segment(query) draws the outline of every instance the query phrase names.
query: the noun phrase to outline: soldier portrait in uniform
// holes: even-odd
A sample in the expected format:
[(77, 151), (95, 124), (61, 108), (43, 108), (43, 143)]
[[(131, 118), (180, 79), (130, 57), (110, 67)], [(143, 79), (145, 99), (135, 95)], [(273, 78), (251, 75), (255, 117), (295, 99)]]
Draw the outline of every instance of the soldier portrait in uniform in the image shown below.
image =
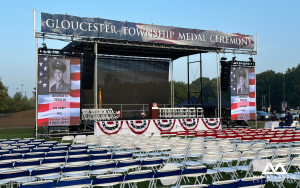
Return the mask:
[(50, 83), (49, 83), (51, 87), (49, 87), (50, 92), (58, 92), (69, 93), (70, 91), (70, 69), (69, 62), (64, 62), (64, 60), (62, 59), (54, 59), (54, 60), (50, 66), (53, 69), (51, 70), (50, 71)]
[(243, 69), (241, 68), (237, 70), (237, 94), (240, 95), (248, 95), (249, 93), (249, 79), (247, 77), (248, 69)]

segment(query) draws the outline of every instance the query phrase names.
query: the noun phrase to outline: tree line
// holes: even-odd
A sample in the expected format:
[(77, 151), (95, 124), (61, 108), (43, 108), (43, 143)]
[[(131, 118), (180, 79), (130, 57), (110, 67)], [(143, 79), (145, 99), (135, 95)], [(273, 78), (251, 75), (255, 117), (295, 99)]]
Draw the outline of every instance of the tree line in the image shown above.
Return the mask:
[[(296, 109), (300, 106), (300, 63), (298, 66), (290, 68), (289, 67), (285, 73), (277, 73), (272, 70), (268, 70), (258, 74), (256, 74), (256, 99), (257, 111), (262, 110), (262, 95), (265, 95), (265, 101), (264, 106), (268, 107), (270, 100), (271, 109), (277, 110), (277, 112), (281, 112), (281, 103), (284, 99), (283, 95), (283, 86), (284, 84), (285, 95), (285, 99), (289, 108)], [(203, 90), (202, 89), (203, 96), (203, 100), (207, 102), (217, 97), (217, 79), (215, 78), (211, 79), (203, 76), (202, 80)], [(187, 83), (179, 81), (174, 81), (174, 98), (175, 104), (176, 104), (188, 99), (187, 92)], [(200, 92), (200, 77), (190, 84), (190, 92)], [(226, 92), (222, 92), (222, 98), (230, 102), (230, 87)], [(191, 96), (199, 97), (199, 93), (191, 93)], [(169, 83), (169, 97), (170, 95), (170, 87), (171, 83)], [(270, 98), (269, 95), (269, 87), (270, 89)]]
[(33, 109), (35, 109), (35, 99), (34, 97), (28, 98), (27, 96), (23, 96), (21, 92), (16, 92), (12, 97), (8, 95), (8, 87), (4, 85), (0, 78), (0, 114), (14, 113), (16, 112), (28, 110)]
[[(285, 73), (277, 73), (272, 70), (268, 70), (258, 74), (256, 74), (256, 98), (257, 110), (262, 110), (262, 95), (266, 95), (265, 96), (266, 107), (268, 107), (270, 101), (272, 111), (274, 109), (281, 113), (281, 102), (284, 100), (283, 93), (285, 93), (285, 99), (289, 108), (298, 109), (300, 106), (300, 63), (298, 66), (290, 68), (289, 67)], [(3, 84), (0, 76), (0, 114), (12, 113), (36, 108), (35, 107), (35, 91), (33, 92), (34, 96), (30, 98), (25, 97), (27, 96), (22, 96), (21, 92), (16, 92), (12, 97), (8, 95), (8, 87)], [(213, 99), (217, 96), (217, 83), (216, 78), (211, 79), (206, 77), (202, 77), (203, 93), (203, 100), (207, 102)], [(179, 81), (174, 81), (174, 98), (175, 104), (179, 103), (187, 99), (187, 83)], [(190, 84), (190, 92), (200, 92), (200, 77)], [(222, 92), (222, 98), (230, 102), (230, 88), (227, 92)], [(191, 96), (199, 97), (199, 93), (191, 93)], [(171, 83), (169, 81), (169, 97), (170, 95), (170, 87)], [(269, 95), (269, 87), (270, 89), (270, 98)], [(284, 84), (284, 90), (282, 89)]]

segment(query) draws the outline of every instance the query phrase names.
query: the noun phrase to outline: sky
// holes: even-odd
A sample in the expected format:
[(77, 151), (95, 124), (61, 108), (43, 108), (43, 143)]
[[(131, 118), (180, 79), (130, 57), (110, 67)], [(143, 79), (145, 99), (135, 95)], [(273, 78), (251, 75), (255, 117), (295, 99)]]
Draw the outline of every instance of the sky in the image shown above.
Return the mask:
[[(21, 92), (23, 83), (23, 94), (32, 97), (32, 92), (35, 85), (35, 39), (33, 36), (33, 9), (36, 9), (36, 30), (40, 32), (40, 16), (41, 12), (56, 14), (64, 14), (73, 15), (81, 17), (97, 17), (115, 20), (142, 23), (181, 27), (186, 28), (194, 28), (208, 30), (216, 30), (231, 33), (240, 33), (250, 35), (258, 35), (258, 53), (255, 58), (256, 62), (256, 73), (260, 73), (264, 71), (271, 70), (284, 73), (288, 69), (296, 66), (300, 63), (299, 56), (299, 50), (297, 47), (300, 43), (300, 14), (299, 10), (300, 4), (300, 0), (290, 1), (264, 1), (258, 0), (248, 1), (222, 0), (211, 1), (191, 0), (187, 1), (177, 0), (125, 1), (120, 0), (108, 1), (96, 0), (82, 1), (72, 0), (58, 1), (54, 0), (48, 1), (17, 1), (10, 0), (1, 2), (0, 11), (0, 21), (1, 25), (0, 30), (1, 37), (0, 53), (1, 57), (0, 62), (0, 76), (3, 83), (9, 87), (9, 95), (13, 96), (17, 90)], [(203, 54), (203, 77), (215, 78), (217, 74), (216, 68), (217, 63), (215, 53)], [(187, 82), (187, 58), (184, 57), (174, 61), (174, 80)], [(51, 40), (45, 40), (48, 48), (59, 49), (68, 44), (66, 42)], [(197, 64), (191, 65), (190, 80), (193, 80), (199, 77), (199, 69)], [(248, 60), (249, 55), (237, 55), (237, 60)], [(199, 55), (189, 57), (191, 62), (199, 59)], [(233, 54), (225, 54), (230, 60)], [(39, 39), (38, 43), (40, 47), (43, 41)]]

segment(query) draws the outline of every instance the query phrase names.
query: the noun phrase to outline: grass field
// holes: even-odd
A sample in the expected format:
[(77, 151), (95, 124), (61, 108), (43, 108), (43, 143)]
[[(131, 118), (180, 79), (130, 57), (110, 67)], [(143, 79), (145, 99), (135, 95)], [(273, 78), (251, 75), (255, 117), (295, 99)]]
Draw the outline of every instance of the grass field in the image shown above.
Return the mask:
[[(0, 138), (10, 139), (13, 138), (19, 138), (34, 137), (35, 133), (35, 128), (32, 126), (28, 127), (14, 127), (0, 128)], [(293, 188), (297, 186), (296, 183), (292, 184), (288, 184), (286, 181), (283, 185), (287, 188)], [(194, 184), (195, 180), (194, 178), (189, 178), (189, 182), (184, 183), (182, 180), (181, 184), (183, 185), (184, 184), (188, 185), (189, 184)], [(137, 184), (139, 188), (140, 187), (148, 187), (149, 183), (147, 182), (142, 182)], [(223, 179), (221, 180), (230, 180), (230, 175), (222, 173)], [(207, 180), (204, 180), (203, 184), (209, 184), (212, 180), (211, 178), (207, 176)], [(265, 187), (266, 188), (274, 188), (278, 186), (274, 186), (270, 183), (267, 183)], [(258, 122), (258, 128), (263, 128), (265, 122)], [(163, 186), (158, 180), (157, 187), (172, 187), (170, 186)], [(239, 178), (243, 178), (245, 175), (245, 173), (240, 173), (239, 171)], [(60, 142), (60, 139), (52, 139), (57, 141)], [(254, 127), (256, 126), (251, 124), (248, 126)], [(260, 173), (253, 173), (256, 175), (260, 175)], [(48, 138), (47, 138), (45, 139), (48, 140), (52, 140)], [(296, 169), (292, 169), (294, 170), (289, 172), (292, 172)], [(114, 186), (115, 188), (120, 186)], [(126, 188), (128, 187), (126, 184)]]

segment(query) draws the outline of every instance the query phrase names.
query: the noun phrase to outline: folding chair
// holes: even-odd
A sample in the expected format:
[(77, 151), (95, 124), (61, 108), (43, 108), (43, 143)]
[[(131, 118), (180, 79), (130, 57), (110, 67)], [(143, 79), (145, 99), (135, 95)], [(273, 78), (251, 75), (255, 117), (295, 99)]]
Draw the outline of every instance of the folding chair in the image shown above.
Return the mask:
[[(237, 179), (238, 176), (237, 171), (238, 166), (241, 158), (241, 153), (239, 152), (229, 152), (224, 154), (220, 162), (222, 164), (226, 163), (229, 166), (227, 167), (221, 167), (221, 164), (218, 170), (220, 172), (225, 172), (226, 174), (230, 174), (232, 180)], [(234, 167), (232, 164), (233, 161), (237, 161), (236, 165)]]
[(33, 171), (31, 173), (31, 178), (36, 178), (38, 180), (58, 180), (60, 177), (61, 168), (57, 166), (54, 166), (50, 167), (40, 167), (33, 169)]
[(154, 177), (151, 187), (156, 187), (157, 180), (160, 180), (174, 178), (179, 178), (181, 175), (181, 170), (178, 168), (172, 168), (174, 169), (162, 170), (158, 170), (154, 175)]
[(125, 152), (127, 153), (117, 153), (113, 154), (112, 159), (112, 160), (119, 161), (123, 160), (132, 159), (133, 158), (133, 154), (129, 152)]
[(45, 153), (43, 152), (34, 152), (32, 153), (26, 153), (23, 157), (23, 159), (34, 159), (41, 160), (45, 158)]
[(210, 147), (218, 147), (218, 142), (216, 141), (208, 141), (204, 143), (204, 146), (205, 148)]
[(37, 147), (39, 148), (43, 147), (47, 147), (51, 149), (55, 146), (52, 144), (48, 144), (42, 143), (44, 144), (41, 144)]
[(67, 165), (63, 168), (61, 173), (62, 177), (79, 176), (85, 176), (89, 174), (89, 165), (85, 164), (79, 164), (75, 165)]
[(272, 159), (275, 159), (279, 157), (286, 157), (290, 158), (291, 152), (291, 148), (280, 148), (277, 150), (276, 151)]
[(242, 162), (242, 166), (238, 166), (237, 169), (237, 170), (242, 171), (246, 171), (246, 173), (245, 177), (249, 176), (253, 176), (253, 174), (250, 169), (251, 161), (248, 166), (247, 163), (248, 160), (253, 160), (257, 159), (258, 155), (258, 152), (256, 151), (246, 151), (242, 153), (241, 157), (240, 162)]
[(136, 169), (135, 170), (139, 168), (141, 163), (139, 160), (135, 159), (131, 160), (126, 160), (118, 162), (114, 171), (114, 173), (121, 172), (121, 173), (125, 173), (130, 170), (132, 169)]
[(271, 182), (273, 186), (275, 186), (279, 188), (284, 188), (283, 181), (284, 183), (285, 177), (286, 176), (267, 176), (266, 179), (267, 182)]
[(18, 153), (14, 153), (16, 154), (4, 154), (0, 157), (0, 161), (3, 162), (14, 162), (22, 159), (22, 154)]
[(131, 185), (129, 184), (133, 184), (132, 187), (138, 187), (137, 184), (137, 183), (141, 182), (150, 181), (148, 187), (150, 187), (153, 179), (153, 172), (150, 170), (145, 170), (141, 171), (129, 172), (125, 177), (123, 182), (123, 186), (120, 187), (123, 188), (124, 188), (126, 184)]
[(251, 144), (240, 144), (236, 147), (236, 151), (244, 152), (245, 151), (249, 151), (251, 148)]
[(67, 151), (63, 150), (60, 150), (56, 151), (51, 151), (46, 154), (46, 156), (47, 158), (52, 157), (66, 157), (67, 155)]
[(243, 178), (238, 181), (239, 187), (252, 188), (264, 187), (266, 183), (266, 178), (262, 177), (258, 178), (259, 177), (250, 177), (248, 178)]
[(97, 186), (107, 187), (116, 185), (121, 184), (121, 187), (123, 182), (124, 176), (121, 174), (110, 174), (108, 175), (103, 175), (97, 176), (97, 177), (93, 179), (92, 183), (92, 187)]
[(62, 144), (63, 142), (64, 141), (73, 141), (74, 137), (75, 136), (63, 136), (61, 142)]
[(174, 149), (173, 151), (172, 149), (169, 155), (169, 157), (166, 163), (164, 164), (173, 164), (177, 167), (181, 167), (184, 166), (185, 161), (187, 153), (187, 150), (185, 149)]
[(92, 149), (89, 151), (89, 155), (102, 154), (106, 154), (107, 153), (107, 149), (103, 148), (95, 148), (97, 149)]
[[(207, 168), (204, 166), (196, 166), (194, 167), (188, 167), (184, 169), (183, 170), (181, 176), (178, 181), (176, 186), (179, 186), (181, 184), (182, 178), (187, 177), (188, 183), (190, 177), (194, 177), (195, 178), (195, 182), (194, 184), (195, 186), (197, 182), (199, 185), (202, 184), (203, 181), (206, 173), (207, 172)], [(201, 183), (200, 182), (198, 178), (200, 177)]]
[[(200, 165), (200, 164), (199, 160), (202, 159), (202, 158), (205, 153), (205, 149), (203, 148), (193, 148), (189, 150), (188, 149), (187, 157), (185, 163), (186, 166), (196, 166)], [(195, 160), (192, 160), (193, 159)]]
[(76, 145), (71, 147), (71, 151), (74, 150), (83, 150), (81, 149), (87, 150), (88, 148), (88, 146), (86, 145)]
[(48, 147), (36, 147), (38, 148), (34, 148), (33, 147), (32, 152), (41, 152), (46, 153), (50, 151), (50, 148)]
[(292, 149), (291, 154), (291, 158), (292, 156), (295, 157), (299, 157), (300, 155), (300, 147), (296, 147)]
[(217, 153), (221, 153), (221, 148), (219, 147), (208, 147), (205, 149), (205, 153), (208, 154)]
[(1, 150), (7, 150), (11, 152), (12, 151), (15, 149), (19, 149), (18, 148), (17, 146), (8, 146), (4, 147), (1, 147)]
[(29, 148), (26, 148), (22, 149), (15, 149), (11, 151), (12, 155), (13, 153), (17, 153), (24, 154), (30, 152), (30, 149)]
[(47, 188), (51, 188), (56, 187), (55, 182), (50, 180), (46, 180), (48, 181), (42, 181), (32, 182), (24, 183), (18, 188), (41, 188), (39, 187)]
[(83, 164), (89, 164), (89, 156), (87, 155), (75, 155), (73, 156), (69, 156), (67, 159), (66, 164), (68, 165)]
[[(161, 158), (147, 158), (149, 159), (145, 159), (142, 161), (141, 162), (139, 169), (140, 171), (142, 167), (150, 168), (154, 171), (160, 170), (161, 166), (162, 168), (163, 163), (163, 159)], [(159, 168), (156, 168), (157, 167)]]
[(4, 162), (0, 161), (0, 173), (2, 171), (6, 171), (12, 169), (13, 165), (13, 163), (12, 163), (8, 161), (9, 162)]
[(23, 169), (19, 169), (17, 170), (12, 170), (4, 171), (0, 172), (0, 180), (3, 182), (9, 182), (9, 186), (13, 187), (14, 182), (20, 183), (20, 182), (24, 183), (29, 181), (30, 172), (27, 170)]
[(208, 154), (204, 155), (203, 159), (202, 160), (200, 166), (205, 165), (205, 166), (207, 165), (213, 167), (213, 169), (207, 169), (206, 175), (210, 175), (212, 177), (213, 181), (216, 181), (218, 179), (219, 165), (220, 167), (219, 162), (222, 158), (222, 154), (218, 153), (220, 154)]
[(90, 187), (91, 183), (91, 178), (87, 176), (79, 176), (75, 177), (62, 178), (57, 182), (57, 186), (55, 187), (61, 188), (74, 187), (72, 188)]
[(230, 187), (235, 188), (239, 187), (239, 182), (238, 184), (237, 180), (229, 180), (225, 181), (219, 181), (211, 183), (209, 187), (214, 188), (223, 188), (228, 187), (228, 188)]
[(26, 160), (21, 160), (14, 163), (14, 169), (26, 169), (30, 171), (30, 172), (35, 168), (39, 166), (40, 166), (40, 161), (35, 159), (30, 159)]
[(68, 153), (68, 156), (79, 155), (86, 155), (87, 153), (87, 149), (78, 149), (74, 150), (70, 150)]
[[(0, 150), (0, 156), (5, 154), (10, 154), (10, 151), (9, 150)], [(0, 159), (1, 159), (1, 156)], [(14, 150), (13, 151), (14, 151)], [(14, 153), (14, 152), (13, 152)]]
[(252, 152), (253, 151), (257, 151), (264, 150), (266, 148), (266, 144), (264, 143), (257, 143), (255, 144), (251, 147)]
[(64, 157), (47, 157), (41, 161), (41, 166), (47, 167), (56, 166), (64, 166), (66, 161), (66, 158)]
[(116, 164), (114, 162), (110, 161), (111, 162), (105, 162), (93, 163), (95, 164), (91, 165), (90, 172), (90, 176), (94, 176), (106, 174), (110, 172), (111, 171), (115, 170)]

